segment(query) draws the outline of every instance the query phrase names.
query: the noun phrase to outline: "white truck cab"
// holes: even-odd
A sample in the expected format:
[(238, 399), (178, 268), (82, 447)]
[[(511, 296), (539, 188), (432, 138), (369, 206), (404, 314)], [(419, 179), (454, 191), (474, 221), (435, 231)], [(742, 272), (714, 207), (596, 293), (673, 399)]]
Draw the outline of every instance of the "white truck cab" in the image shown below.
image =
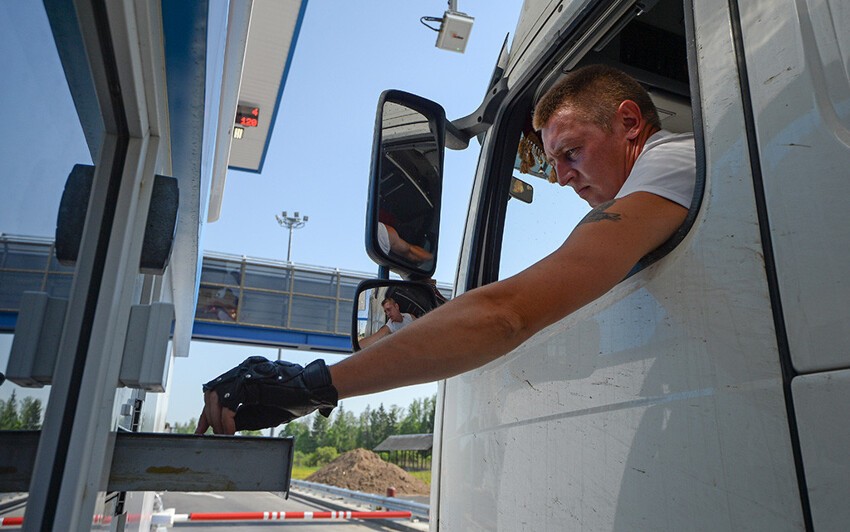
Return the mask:
[[(464, 147), (473, 134), (482, 140), (456, 278), (456, 294), (509, 276), (543, 257), (563, 242), (574, 224), (562, 215), (571, 194), (544, 180), (549, 170), (537, 159), (525, 175), (517, 170), (535, 101), (566, 72), (588, 63), (609, 63), (636, 77), (652, 93), (666, 129), (695, 133), (698, 182), (689, 216), (678, 233), (603, 297), (534, 335), (517, 349), (485, 366), (439, 383), (431, 498), (432, 530), (766, 530), (846, 530), (850, 519), (850, 287), (850, 224), (845, 220), (850, 187), (850, 7), (838, 0), (573, 0), (527, 0), (509, 51), (504, 51), (484, 104), (471, 116), (447, 123), (438, 104), (394, 91), (379, 104), (366, 241), (373, 259), (410, 280), (433, 274), (439, 230), (439, 196), (443, 147)], [(433, 252), (434, 260), (424, 265), (397, 259), (374, 243), (377, 227), (388, 219), (408, 227), (409, 240)], [(388, 178), (385, 138), (397, 144), (403, 136), (410, 163), (397, 165), (396, 180)], [(400, 104), (414, 111), (406, 121), (382, 119), (382, 111)]]

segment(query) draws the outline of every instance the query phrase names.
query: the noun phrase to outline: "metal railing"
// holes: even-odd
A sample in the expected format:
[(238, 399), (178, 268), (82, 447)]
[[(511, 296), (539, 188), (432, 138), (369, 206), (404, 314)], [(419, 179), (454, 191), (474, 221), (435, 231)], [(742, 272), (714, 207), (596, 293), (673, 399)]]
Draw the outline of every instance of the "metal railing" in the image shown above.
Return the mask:
[[(266, 259), (211, 252), (203, 255), (194, 320), (193, 338), (197, 339), (346, 353), (351, 351), (350, 334), (356, 287), (361, 281), (374, 278), (373, 274)], [(22, 295), (26, 291), (46, 292), (51, 298), (68, 298), (75, 269), (56, 261), (52, 239), (0, 233), (0, 332), (13, 332)], [(448, 297), (451, 293), (451, 285), (438, 283), (437, 288)]]
[(356, 502), (384, 508), (392, 510), (409, 511), (414, 516), (427, 520), (430, 518), (430, 505), (393, 497), (388, 497), (365, 493), (327, 485), (301, 480), (291, 480), (291, 487), (298, 489), (307, 490), (342, 497)]
[(372, 274), (225, 254), (208, 252), (204, 254), (195, 319), (199, 322), (228, 323), (255, 327), (329, 334), (348, 335), (356, 287), (362, 280), (373, 278)]
[(52, 297), (65, 298), (69, 295), (75, 267), (60, 264), (55, 257), (52, 239), (8, 235), (0, 233), (0, 311), (10, 311), (17, 312), (23, 292), (28, 291), (46, 292)]

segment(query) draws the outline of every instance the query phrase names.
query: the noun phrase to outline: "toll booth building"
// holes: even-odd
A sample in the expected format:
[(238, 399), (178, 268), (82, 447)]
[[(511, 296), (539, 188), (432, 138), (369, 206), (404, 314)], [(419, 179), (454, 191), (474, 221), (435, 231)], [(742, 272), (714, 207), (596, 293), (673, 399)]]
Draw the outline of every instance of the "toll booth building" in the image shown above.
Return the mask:
[[(0, 144), (0, 234), (25, 235), (51, 248), (51, 255), (9, 252), (0, 277), (0, 299), (19, 292), (14, 319), (14, 334), (0, 333), (0, 369), (9, 379), (0, 386), (0, 397), (8, 407), (12, 389), (19, 399), (31, 389), (42, 397), (43, 419), (40, 431), (0, 430), (0, 502), (26, 496), (25, 530), (149, 530), (155, 490), (198, 491), (219, 489), (223, 478), (233, 489), (286, 490), (290, 452), (285, 440), (241, 438), (236, 448), (230, 438), (151, 434), (163, 429), (172, 357), (188, 355), (201, 276), (203, 228), (218, 217), (228, 167), (260, 173), (306, 7), (306, 0), (45, 0), (44, 2), (0, 2), (0, 91), (7, 119)], [(250, 464), (239, 457), (262, 452), (264, 461)], [(40, 255), (44, 265), (27, 263)]]

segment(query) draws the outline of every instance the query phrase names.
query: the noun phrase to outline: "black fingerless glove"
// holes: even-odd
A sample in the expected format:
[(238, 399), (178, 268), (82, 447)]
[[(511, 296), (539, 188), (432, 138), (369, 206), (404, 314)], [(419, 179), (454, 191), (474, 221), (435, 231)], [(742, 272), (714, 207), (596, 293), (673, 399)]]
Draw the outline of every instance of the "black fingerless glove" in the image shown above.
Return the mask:
[(236, 413), (235, 420), (237, 430), (254, 430), (276, 426), (308, 414), (317, 409), (324, 417), (329, 417), (338, 400), (338, 394), (331, 382), (330, 372), (324, 361), (319, 359), (303, 367), (297, 364), (280, 361), (271, 361), (261, 356), (251, 356), (239, 365), (203, 385), (204, 390), (218, 393), (219, 403)]

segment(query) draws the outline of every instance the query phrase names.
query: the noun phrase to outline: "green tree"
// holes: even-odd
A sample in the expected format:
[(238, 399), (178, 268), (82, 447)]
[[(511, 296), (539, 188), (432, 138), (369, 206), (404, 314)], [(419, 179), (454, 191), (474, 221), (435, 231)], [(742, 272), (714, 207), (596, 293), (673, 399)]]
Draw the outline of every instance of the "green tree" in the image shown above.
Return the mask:
[(300, 421), (292, 421), (284, 426), (283, 430), (280, 432), (280, 436), (289, 436), (294, 438), (294, 451), (302, 453), (306, 455), (314, 452), (318, 446), (315, 439), (311, 433), (310, 428), (307, 423)]
[(419, 434), (422, 427), (423, 413), (423, 401), (418, 399), (414, 399), (406, 410), (406, 413), (401, 420), (398, 426), (398, 434)]
[(372, 443), (373, 439), (373, 433), (371, 425), (371, 408), (367, 405), (363, 412), (359, 415), (356, 440), (356, 446), (361, 448), (370, 449), (374, 447)]
[(16, 390), (13, 389), (10, 398), (5, 401), (0, 400), (0, 430), (16, 430), (20, 428), (17, 407)]
[(423, 399), (423, 405), (422, 418), (419, 431), (421, 433), (433, 433), (434, 431), (436, 408), (436, 395), (433, 395), (429, 398)]
[(320, 467), (325, 465), (336, 459), (339, 453), (336, 448), (328, 446), (323, 447), (319, 447), (312, 456), (313, 458), (311, 465)]
[(329, 419), (317, 413), (314, 413), (311, 430), (312, 435), (316, 442), (318, 447), (328, 446), (328, 439)]
[(293, 457), (293, 465), (299, 467), (306, 466), (306, 460), (308, 455), (301, 451), (295, 450)]
[(25, 397), (22, 401), (19, 419), (19, 424), (21, 429), (30, 430), (37, 430), (41, 428), (42, 408), (41, 400), (30, 397)]
[(371, 445), (366, 449), (372, 449), (391, 435), (396, 434), (396, 426), (400, 411), (399, 407), (392, 405), (388, 411), (381, 403), (377, 410), (372, 411), (370, 414)]
[(356, 447), (356, 439), (357, 433), (356, 429), (357, 421), (352, 413), (343, 409), (341, 404), (328, 428), (325, 444), (334, 448), (341, 452), (345, 452)]

